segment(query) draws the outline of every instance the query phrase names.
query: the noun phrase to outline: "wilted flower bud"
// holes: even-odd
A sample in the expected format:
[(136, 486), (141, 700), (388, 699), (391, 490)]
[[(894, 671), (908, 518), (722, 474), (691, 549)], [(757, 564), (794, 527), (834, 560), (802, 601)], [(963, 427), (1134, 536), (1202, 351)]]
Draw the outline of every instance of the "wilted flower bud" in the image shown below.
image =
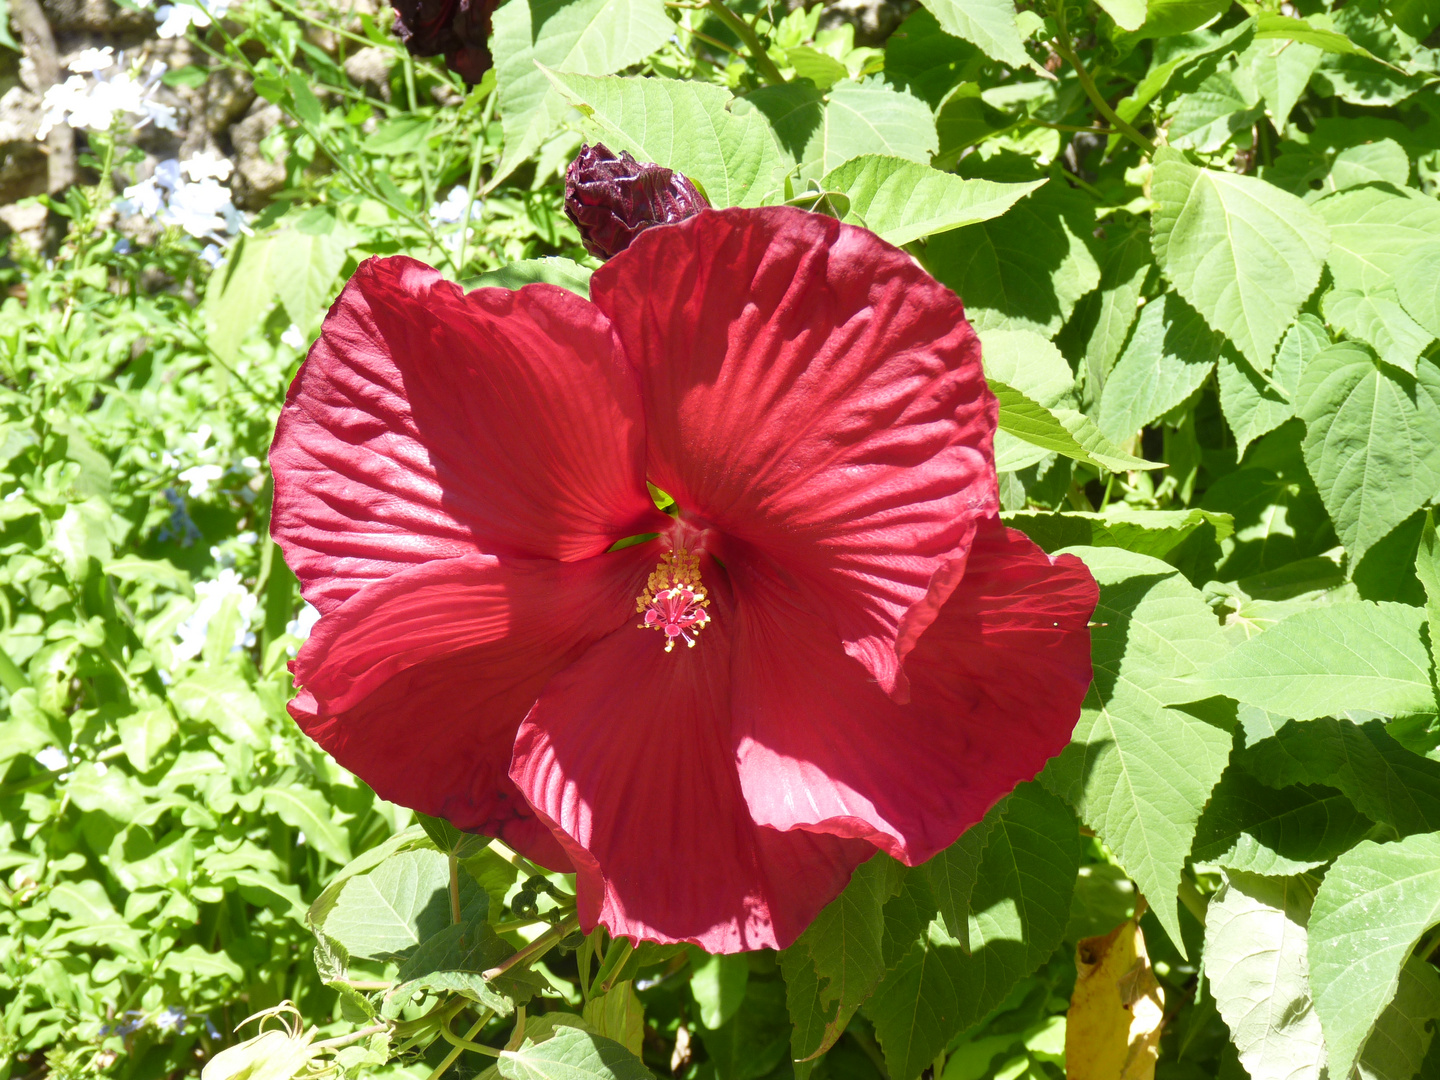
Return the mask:
[(617, 157), (603, 145), (584, 146), (567, 170), (565, 186), (565, 212), (578, 228), (587, 251), (604, 260), (626, 249), (640, 232), (655, 225), (676, 223), (692, 216), (710, 205), (687, 178), (659, 165), (638, 162), (626, 151)]
[(499, 0), (391, 0), (395, 13), (394, 32), (412, 55), (422, 57), (444, 56), (447, 66), (470, 84), (478, 83), (493, 62), (487, 45), (492, 30), (491, 17)]

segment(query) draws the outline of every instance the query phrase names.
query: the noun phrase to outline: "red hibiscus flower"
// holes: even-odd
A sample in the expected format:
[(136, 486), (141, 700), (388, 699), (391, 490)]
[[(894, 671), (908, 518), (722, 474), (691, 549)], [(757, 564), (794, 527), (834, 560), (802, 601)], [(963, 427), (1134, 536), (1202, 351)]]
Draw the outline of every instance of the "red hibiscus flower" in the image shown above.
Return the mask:
[[(504, 840), (539, 863), (576, 872), (581, 926), (654, 941), (690, 940), (713, 952), (788, 945), (877, 848), (913, 865), (940, 851), (1067, 743), (1090, 679), (1088, 619), (1098, 597), (1093, 579), (1074, 557), (1052, 558), (999, 522), (992, 445), (997, 413), (961, 303), (902, 253), (866, 231), (789, 208), (714, 211), (645, 232), (593, 276), (590, 302), (552, 285), (465, 291), (409, 258), (370, 259), (346, 286), (290, 390), (272, 449), (275, 536), (322, 619), (292, 666), (301, 689), (290, 710), (304, 730), (384, 797)], [(674, 497), (677, 514), (658, 512), (646, 481)]]

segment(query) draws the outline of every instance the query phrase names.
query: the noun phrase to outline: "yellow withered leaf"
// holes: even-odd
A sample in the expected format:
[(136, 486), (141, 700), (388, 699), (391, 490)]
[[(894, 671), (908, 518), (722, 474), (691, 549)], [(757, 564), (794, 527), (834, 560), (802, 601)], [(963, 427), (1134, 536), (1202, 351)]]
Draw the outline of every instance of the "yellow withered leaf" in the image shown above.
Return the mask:
[(1067, 1080), (1153, 1080), (1164, 1013), (1162, 993), (1151, 968), (1142, 933), (1136, 921), (1130, 919), (1106, 935), (1083, 939), (1077, 945), (1077, 979), (1067, 1016), (1065, 1052)]

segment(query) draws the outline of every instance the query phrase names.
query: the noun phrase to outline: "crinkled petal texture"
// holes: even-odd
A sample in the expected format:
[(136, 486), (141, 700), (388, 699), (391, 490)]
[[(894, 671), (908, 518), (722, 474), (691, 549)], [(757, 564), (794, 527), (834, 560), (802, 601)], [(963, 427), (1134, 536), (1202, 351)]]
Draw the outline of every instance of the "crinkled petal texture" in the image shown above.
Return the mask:
[(676, 226), (649, 230), (592, 277), (591, 298), (609, 317), (641, 381), (647, 425), (649, 478), (688, 511), (728, 535), (758, 546), (790, 576), (883, 689), (904, 701), (907, 692), (902, 662), (963, 572), (965, 550), (978, 521), (998, 511), (992, 444), (997, 407), (982, 374), (979, 345), (957, 298), (916, 266), (910, 257), (867, 231), (789, 207), (704, 212)]
[(605, 552), (616, 539), (656, 529), (657, 513), (644, 485), (640, 398), (605, 317), (584, 299), (556, 286), (464, 291), (415, 259), (367, 259), (341, 293), (288, 394), (270, 454), (275, 486), (272, 530), (310, 603), (327, 613), (359, 589), (409, 567), (475, 553), (574, 560)]
[(730, 738), (730, 666), (725, 613), (720, 613), (695, 648), (664, 653), (656, 633), (624, 628), (591, 648), (582, 659), (549, 682), (518, 734), (511, 776), (542, 818), (551, 824), (576, 868), (582, 928), (602, 923), (614, 934), (667, 942), (691, 941), (714, 953), (787, 946), (844, 886), (855, 866), (875, 853), (870, 843), (827, 835), (757, 827), (743, 799)]
[(1021, 533), (990, 519), (980, 524), (970, 550), (966, 573), (909, 657), (912, 703), (899, 706), (857, 674), (837, 645), (816, 632), (803, 609), (773, 593), (765, 598), (740, 594), (733, 667), (733, 730), (742, 788), (755, 821), (779, 829), (805, 829), (864, 839), (913, 866), (949, 845), (1017, 784), (1032, 778), (1069, 741), (1091, 678), (1088, 621), (1098, 600), (1097, 583), (1075, 556), (1050, 557)]

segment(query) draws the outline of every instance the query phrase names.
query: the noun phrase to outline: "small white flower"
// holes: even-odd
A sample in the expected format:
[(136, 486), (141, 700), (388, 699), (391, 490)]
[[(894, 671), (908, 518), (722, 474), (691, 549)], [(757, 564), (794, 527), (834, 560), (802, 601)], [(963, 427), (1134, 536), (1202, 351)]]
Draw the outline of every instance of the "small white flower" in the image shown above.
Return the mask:
[(224, 255), (222, 249), (216, 244), (212, 242), (207, 244), (201, 252), (199, 257), (213, 268), (218, 267), (224, 260)]
[(43, 767), (48, 770), (55, 771), (66, 768), (69, 763), (69, 758), (59, 747), (49, 746), (35, 754), (35, 760)]
[(291, 635), (302, 640), (308, 639), (314, 627), (321, 617), (321, 613), (312, 604), (306, 603), (295, 619), (287, 623), (286, 632)]
[(248, 546), (252, 546), (258, 541), (258, 534), (253, 531), (246, 531), (237, 535), (235, 539), (237, 543)]
[(114, 51), (113, 47), (106, 46), (102, 48), (86, 48), (71, 59), (67, 66), (70, 71), (81, 74), (92, 73), (110, 68), (115, 65)]
[[(261, 466), (261, 461), (256, 457), (251, 455), (242, 458), (241, 465), (247, 469), (258, 471)], [(252, 534), (240, 534), (243, 536)]]
[[(432, 222), (437, 225), (444, 224), (457, 224), (464, 218), (467, 206), (470, 202), (468, 189), (464, 186), (456, 185), (442, 202), (432, 205), (429, 212)], [(472, 219), (481, 215), (481, 201), (477, 199), (471, 207), (470, 215)]]
[(184, 36), (192, 25), (203, 28), (209, 26), (211, 21), (209, 15), (204, 11), (190, 4), (165, 4), (156, 8), (156, 15), (160, 22), (156, 35), (163, 39), (171, 39)]
[(181, 170), (192, 181), (211, 179), (222, 181), (228, 180), (234, 169), (234, 164), (230, 159), (208, 152), (191, 157), (180, 166)]
[(189, 495), (193, 498), (202, 497), (208, 491), (210, 484), (221, 479), (224, 473), (223, 467), (217, 465), (207, 464), (194, 466), (179, 473), (179, 480), (189, 484)]
[(237, 598), (240, 621), (231, 651), (254, 644), (254, 635), (246, 629), (258, 602), (256, 597), (246, 588), (235, 570), (227, 568), (222, 570), (215, 581), (197, 583), (195, 587), (197, 598), (195, 610), (175, 631), (180, 643), (174, 649), (175, 656), (181, 660), (193, 659), (203, 651), (209, 625), (229, 598)]
[(13, 502), (22, 496), (23, 492), (23, 488), (16, 488), (4, 496), (3, 501), (7, 503)]
[(293, 349), (298, 351), (304, 349), (306, 343), (305, 338), (298, 326), (292, 323), (280, 337), (281, 342)]

